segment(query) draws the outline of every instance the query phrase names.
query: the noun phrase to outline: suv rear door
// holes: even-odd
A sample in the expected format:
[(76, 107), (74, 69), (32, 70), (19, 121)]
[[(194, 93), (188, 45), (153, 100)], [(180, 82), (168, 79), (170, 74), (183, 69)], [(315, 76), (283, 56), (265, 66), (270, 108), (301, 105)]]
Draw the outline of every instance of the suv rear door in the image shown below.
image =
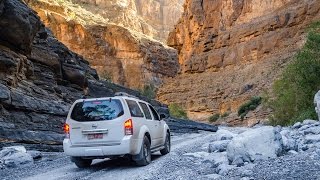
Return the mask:
[(157, 145), (162, 145), (162, 141), (164, 136), (164, 123), (160, 118), (156, 110), (150, 105), (148, 105), (149, 108), (153, 117), (155, 126), (155, 136)]
[(73, 146), (88, 146), (107, 145), (111, 146), (120, 144), (120, 142), (124, 136), (124, 128), (123, 124), (125, 120), (124, 113), (123, 102), (119, 99), (113, 99), (113, 98), (101, 100), (102, 99), (92, 100), (86, 100), (76, 103), (73, 108), (71, 114), (69, 122), (70, 130), (70, 139)]

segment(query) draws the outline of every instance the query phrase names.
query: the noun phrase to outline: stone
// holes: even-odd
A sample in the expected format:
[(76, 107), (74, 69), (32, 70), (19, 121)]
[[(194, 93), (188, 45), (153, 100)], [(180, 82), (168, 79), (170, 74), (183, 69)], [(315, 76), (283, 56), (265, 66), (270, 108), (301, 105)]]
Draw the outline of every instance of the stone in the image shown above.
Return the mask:
[(231, 170), (235, 168), (236, 167), (226, 164), (220, 164), (217, 168), (217, 170), (218, 174), (223, 176), (227, 175), (227, 173)]
[(281, 136), (282, 136), (283, 148), (285, 151), (296, 150), (298, 149), (298, 145), (296, 139), (292, 138), (290, 132), (290, 130), (284, 130), (280, 132)]
[(304, 120), (302, 124), (305, 125), (312, 125), (318, 123), (318, 121), (312, 120), (307, 119), (309, 120)]
[(289, 150), (287, 154), (290, 155), (294, 155), (298, 154), (298, 152), (294, 150)]
[(33, 159), (30, 154), (26, 153), (26, 151), (24, 147), (20, 147), (14, 146), (16, 147), (7, 147), (0, 151), (0, 162), (6, 167), (12, 168), (20, 166), (24, 166), (34, 164)]
[(320, 135), (306, 135), (304, 141), (305, 144), (312, 144), (320, 142)]
[[(0, 22), (0, 27), (7, 27), (5, 28), (0, 28), (0, 38), (1, 40), (10, 44), (10, 46), (17, 48), (25, 53), (30, 54), (31, 50), (31, 45), (33, 40), (40, 28), (41, 23), (39, 17), (21, 1), (4, 0), (0, 2), (5, 10), (1, 15)], [(10, 21), (6, 21), (6, 19), (10, 19)]]
[(244, 162), (242, 157), (240, 156), (236, 156), (238, 157), (235, 157), (231, 164), (234, 165), (236, 165), (238, 167), (244, 166)]
[(31, 157), (35, 160), (43, 158), (42, 157), (42, 153), (40, 151), (36, 151), (32, 150), (31, 151), (27, 151), (27, 153), (31, 155)]
[(303, 132), (305, 135), (310, 134), (320, 134), (320, 126), (313, 126), (315, 127), (311, 127), (303, 131)]
[(197, 152), (193, 153), (186, 153), (182, 155), (187, 156), (195, 158), (203, 158), (209, 155), (209, 153), (205, 152)]
[(226, 151), (227, 147), (227, 146), (230, 142), (230, 140), (224, 140), (220, 141), (216, 141), (209, 144), (208, 151), (209, 153), (216, 152), (221, 152)]
[(227, 154), (229, 162), (233, 162), (237, 158), (242, 158), (243, 162), (253, 162), (259, 158), (274, 158), (281, 155), (283, 150), (283, 143), (281, 138), (281, 134), (273, 127), (269, 126), (263, 127), (249, 130), (235, 137), (229, 144), (227, 148)]
[(236, 134), (231, 132), (227, 130), (222, 129), (218, 129), (218, 130), (215, 134), (213, 140), (214, 141), (229, 140), (234, 139), (232, 138), (236, 136)]
[(203, 176), (207, 179), (212, 180), (218, 180), (222, 178), (222, 176), (218, 174), (210, 174)]
[(300, 128), (302, 125), (302, 123), (300, 122), (296, 122), (298, 123), (295, 123), (292, 127), (296, 129)]
[(0, 101), (9, 100), (10, 98), (10, 92), (9, 88), (4, 85), (0, 84)]
[(318, 120), (320, 121), (320, 90), (315, 94), (314, 99), (315, 110), (318, 116)]

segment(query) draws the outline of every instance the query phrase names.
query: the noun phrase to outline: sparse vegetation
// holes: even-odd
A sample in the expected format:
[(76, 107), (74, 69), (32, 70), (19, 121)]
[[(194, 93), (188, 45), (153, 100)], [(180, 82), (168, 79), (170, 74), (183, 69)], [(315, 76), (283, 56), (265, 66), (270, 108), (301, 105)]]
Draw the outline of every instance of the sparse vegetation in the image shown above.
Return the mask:
[(216, 113), (218, 114), (215, 114), (209, 117), (209, 122), (212, 122), (210, 123), (215, 122), (220, 118), (220, 114)]
[(231, 114), (228, 112), (224, 112), (226, 113), (221, 114), (221, 118), (224, 118), (229, 116)]
[(104, 71), (100, 76), (101, 79), (107, 81), (108, 82), (112, 82), (112, 78), (113, 78), (111, 73), (107, 71)]
[(254, 110), (261, 104), (262, 98), (259, 96), (255, 96), (251, 98), (250, 101), (247, 102), (239, 107), (238, 114), (238, 116), (240, 116), (242, 120), (243, 120), (245, 116), (246, 116), (249, 111), (253, 111)]
[(188, 119), (187, 114), (183, 108), (177, 104), (173, 103), (175, 104), (170, 104), (169, 107), (169, 111), (171, 116), (177, 118), (183, 119), (187, 119), (187, 117)]
[(154, 99), (156, 98), (157, 88), (152, 84), (148, 84), (150, 85), (144, 85), (143, 89), (141, 90), (139, 90), (142, 95), (148, 97), (150, 99)]
[(300, 52), (296, 56), (294, 60), (287, 66), (280, 78), (274, 83), (273, 88), (272, 98), (268, 103), (274, 112), (270, 119), (272, 125), (290, 125), (294, 123), (308, 118), (315, 119), (317, 118), (314, 108), (313, 101), (315, 93), (319, 90), (320, 86), (320, 21), (311, 25), (308, 34), (306, 43)]

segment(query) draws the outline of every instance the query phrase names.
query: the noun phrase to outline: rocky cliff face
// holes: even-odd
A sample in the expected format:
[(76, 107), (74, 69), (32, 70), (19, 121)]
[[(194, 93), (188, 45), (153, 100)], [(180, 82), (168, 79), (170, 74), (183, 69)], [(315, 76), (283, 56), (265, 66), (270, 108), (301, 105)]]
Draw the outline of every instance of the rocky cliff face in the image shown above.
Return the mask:
[[(181, 65), (181, 73), (176, 78), (168, 80), (158, 93), (159, 99), (167, 103), (179, 103), (188, 111), (189, 118), (206, 119), (213, 114), (232, 113), (230, 119), (237, 119), (236, 114), (238, 107), (253, 95), (260, 95), (263, 91), (268, 89), (283, 67), (300, 47), (304, 42), (305, 29), (313, 21), (320, 20), (320, 0), (274, 0), (270, 1), (254, 0), (186, 0), (184, 12), (174, 31), (170, 33), (167, 44), (179, 50), (179, 61)], [(266, 117), (267, 111), (258, 110), (250, 115), (250, 119), (256, 122)], [(244, 124), (240, 120), (232, 123)]]
[[(41, 19), (52, 31), (55, 36), (64, 43), (67, 47), (86, 58), (90, 63), (90, 65), (98, 71), (100, 77), (112, 80), (114, 82), (124, 86), (136, 89), (141, 89), (145, 85), (151, 84), (158, 85), (162, 83), (162, 79), (166, 77), (174, 77), (179, 69), (176, 50), (168, 47), (144, 34), (150, 35), (149, 33), (142, 31), (144, 28), (139, 23), (141, 19), (127, 14), (128, 12), (136, 14), (137, 9), (133, 12), (132, 8), (136, 8), (135, 1), (90, 1), (85, 3), (81, 1), (75, 1), (80, 4), (74, 4), (68, 1), (58, 3), (58, 1), (42, 0), (30, 0), (29, 4), (39, 15)], [(150, 21), (156, 17), (150, 16)]]
[(89, 0), (91, 1), (83, 0), (72, 0), (73, 3), (79, 4), (87, 10), (95, 14), (99, 14), (110, 22), (127, 27), (132, 30), (145, 34), (155, 39), (165, 42), (167, 38), (169, 33), (177, 22), (180, 17), (182, 13), (184, 0)]
[[(37, 144), (41, 144), (42, 150), (61, 150), (59, 146), (63, 137), (62, 127), (70, 106), (73, 101), (80, 98), (85, 94), (91, 97), (111, 96), (120, 91), (139, 96), (138, 92), (109, 83), (98, 81), (98, 77), (96, 71), (89, 67), (89, 63), (79, 55), (74, 53), (56, 39), (52, 34), (42, 23), (36, 13), (19, 0), (2, 0), (0, 3), (0, 147), (13, 143), (26, 143), (28, 147)], [(155, 101), (151, 102), (161, 109), (161, 105)]]

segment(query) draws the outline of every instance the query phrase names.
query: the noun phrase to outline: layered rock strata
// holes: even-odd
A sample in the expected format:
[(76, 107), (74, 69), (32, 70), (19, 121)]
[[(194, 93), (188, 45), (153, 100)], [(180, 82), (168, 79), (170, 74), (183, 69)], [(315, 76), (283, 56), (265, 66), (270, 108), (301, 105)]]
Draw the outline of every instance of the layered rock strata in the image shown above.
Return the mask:
[[(190, 118), (204, 120), (214, 114), (231, 114), (225, 121), (234, 120), (230, 124), (247, 124), (247, 121), (242, 122), (237, 116), (236, 112), (241, 105), (254, 95), (261, 95), (263, 91), (267, 91), (274, 80), (285, 66), (304, 43), (306, 29), (311, 23), (320, 19), (320, 0), (275, 0), (271, 1), (251, 0), (219, 0), (215, 1), (207, 0), (187, 0), (184, 7), (184, 13), (175, 28), (170, 34), (168, 40), (168, 45), (175, 48), (179, 51), (179, 62), (181, 66), (181, 74), (174, 78), (170, 78), (159, 91), (158, 96), (162, 102), (179, 104), (186, 109)], [(249, 114), (250, 124), (258, 122), (266, 117), (270, 112), (259, 109)]]
[[(157, 86), (161, 84), (163, 78), (170, 77), (174, 77), (178, 71), (179, 65), (177, 62), (177, 51), (145, 35), (142, 31), (138, 31), (134, 26), (140, 26), (134, 17), (127, 15), (122, 15), (127, 8), (132, 8), (133, 1), (127, 4), (123, 7), (112, 1), (103, 1), (88, 3), (83, 4), (85, 5), (74, 4), (68, 1), (61, 3), (57, 1), (43, 0), (30, 0), (29, 4), (38, 14), (46, 26), (50, 28), (55, 36), (69, 48), (84, 57), (89, 61), (91, 66), (97, 70), (101, 78), (108, 79), (115, 83), (136, 89), (141, 89), (146, 85), (152, 84)], [(112, 18), (110, 14), (103, 14), (110, 10), (115, 13), (112, 21), (107, 18)], [(127, 19), (121, 26), (120, 21), (125, 21), (119, 17)], [(80, 0), (76, 2), (81, 4)], [(121, 7), (125, 9), (116, 9)]]
[[(85, 95), (89, 97), (94, 97), (113, 96), (115, 92), (125, 92), (149, 101), (150, 100), (141, 97), (138, 92), (110, 83), (103, 81), (98, 81), (98, 76), (95, 70), (89, 67), (89, 63), (81, 56), (71, 51), (54, 37), (50, 31), (42, 23), (34, 11), (29, 8), (20, 0), (2, 0), (0, 3), (0, 148), (15, 143), (25, 144), (29, 148), (35, 148), (45, 150), (61, 150), (61, 144), (64, 136), (62, 128), (70, 106), (75, 100), (81, 98)], [(163, 112), (167, 111), (166, 107), (155, 101), (150, 101), (156, 107)]]

